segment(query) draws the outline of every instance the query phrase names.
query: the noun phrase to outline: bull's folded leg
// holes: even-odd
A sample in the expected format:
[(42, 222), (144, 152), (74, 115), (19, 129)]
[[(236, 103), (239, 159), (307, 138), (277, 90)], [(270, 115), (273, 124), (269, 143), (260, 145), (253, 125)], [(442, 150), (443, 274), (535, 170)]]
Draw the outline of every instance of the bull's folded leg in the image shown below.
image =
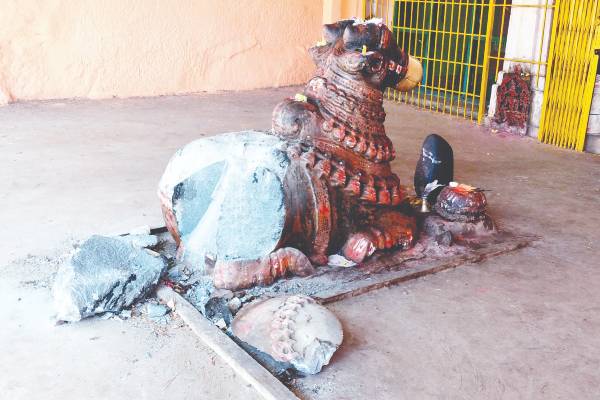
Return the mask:
[(362, 262), (377, 250), (381, 250), (397, 248), (404, 249), (410, 247), (413, 243), (416, 227), (414, 219), (399, 212), (394, 210), (385, 210), (377, 215), (373, 222), (373, 225), (365, 228), (349, 236), (349, 237), (342, 249), (342, 253), (346, 258), (358, 263)]
[(253, 260), (231, 260), (217, 261), (214, 270), (214, 283), (215, 287), (224, 289), (235, 290), (247, 288), (258, 285), (265, 286), (272, 284), (276, 279), (289, 275), (306, 276), (315, 272), (314, 268), (308, 258), (300, 251), (294, 248), (286, 247), (277, 250), (261, 258)]
[(366, 231), (352, 234), (348, 239), (342, 249), (342, 253), (344, 257), (354, 262), (359, 263), (374, 253), (377, 248), (371, 233)]

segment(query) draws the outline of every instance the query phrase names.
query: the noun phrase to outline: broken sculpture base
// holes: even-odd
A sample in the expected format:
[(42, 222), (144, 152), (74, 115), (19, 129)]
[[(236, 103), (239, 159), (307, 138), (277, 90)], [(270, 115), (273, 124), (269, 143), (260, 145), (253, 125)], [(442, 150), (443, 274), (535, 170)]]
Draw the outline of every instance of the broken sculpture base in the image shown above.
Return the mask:
[[(398, 284), (413, 279), (470, 263), (478, 262), (525, 247), (538, 238), (530, 235), (518, 235), (507, 232), (490, 231), (486, 227), (475, 224), (480, 228), (484, 229), (488, 232), (471, 238), (469, 234), (461, 236), (455, 231), (450, 246), (440, 245), (434, 237), (424, 234), (412, 249), (405, 251), (395, 251), (379, 252), (361, 266), (338, 267), (328, 266), (317, 268), (315, 274), (304, 278), (296, 277), (280, 280), (267, 287), (258, 287), (233, 292), (215, 289), (209, 277), (205, 276), (200, 277), (180, 271), (171, 273), (177, 269), (185, 270), (185, 266), (180, 264), (171, 269), (166, 283), (176, 291), (182, 293), (192, 305), (223, 330), (262, 365), (277, 377), (284, 380), (297, 375), (293, 370), (314, 374), (322, 365), (320, 363), (292, 365), (288, 362), (278, 361), (266, 352), (268, 349), (246, 335), (236, 336), (235, 322), (231, 324), (231, 316), (220, 315), (214, 304), (226, 303), (238, 320), (250, 312), (254, 305), (269, 298), (294, 295), (306, 295), (323, 304), (366, 293), (380, 288)], [(163, 254), (169, 258), (175, 257), (175, 248), (169, 235), (165, 228), (158, 238), (165, 243)], [(440, 229), (456, 229), (457, 223), (445, 222)], [(313, 357), (308, 359), (325, 361), (331, 356), (322, 352), (323, 357)], [(425, 221), (439, 222), (436, 216), (428, 216)], [(236, 308), (230, 307), (236, 299)], [(244, 343), (244, 339), (253, 343)]]
[[(250, 289), (233, 292), (233, 296), (239, 298), (245, 304), (259, 297), (301, 294), (308, 295), (323, 304), (362, 294), (374, 290), (470, 263), (480, 262), (527, 246), (539, 237), (531, 235), (515, 234), (505, 231), (501, 231), (475, 238), (466, 238), (456, 237), (450, 246), (441, 245), (436, 242), (435, 238), (423, 235), (412, 249), (404, 251), (400, 250), (377, 253), (366, 262), (359, 266), (347, 267), (326, 266), (317, 268), (315, 274), (307, 277), (292, 277), (280, 280), (267, 287), (258, 286)], [(194, 289), (197, 279), (192, 276), (175, 283), (176, 289), (183, 293)], [(161, 234), (161, 240), (171, 240), (168, 234)]]

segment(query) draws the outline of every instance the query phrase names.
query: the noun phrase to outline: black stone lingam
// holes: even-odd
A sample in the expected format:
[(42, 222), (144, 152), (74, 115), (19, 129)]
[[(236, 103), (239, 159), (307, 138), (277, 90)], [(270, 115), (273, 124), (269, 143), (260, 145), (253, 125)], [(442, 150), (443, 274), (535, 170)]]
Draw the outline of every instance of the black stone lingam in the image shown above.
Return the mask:
[[(453, 173), (453, 152), (452, 148), (448, 142), (440, 136), (436, 134), (431, 134), (424, 140), (421, 152), (421, 156), (417, 164), (414, 177), (414, 181), (415, 191), (418, 197), (422, 197), (425, 188), (428, 184), (437, 180), (437, 184), (445, 186), (454, 180)], [(439, 194), (440, 189), (433, 191), (430, 195), (430, 200)]]

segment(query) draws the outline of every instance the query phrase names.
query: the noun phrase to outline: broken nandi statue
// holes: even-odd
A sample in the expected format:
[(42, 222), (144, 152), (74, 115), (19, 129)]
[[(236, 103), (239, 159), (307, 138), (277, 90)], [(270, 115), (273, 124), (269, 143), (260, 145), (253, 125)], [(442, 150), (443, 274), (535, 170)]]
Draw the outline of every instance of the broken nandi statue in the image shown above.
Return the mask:
[(302, 93), (277, 105), (273, 113), (272, 132), (244, 131), (199, 139), (179, 150), (169, 163), (159, 185), (159, 195), (167, 227), (177, 242), (179, 258), (193, 267), (213, 274), (215, 286), (232, 290), (268, 284), (287, 274), (305, 276), (313, 273), (316, 266), (328, 264), (328, 255), (339, 252), (358, 264), (378, 250), (411, 247), (416, 233), (415, 219), (399, 209), (404, 196), (398, 177), (391, 171), (390, 162), (395, 156), (394, 147), (384, 130), (383, 89), (410, 90), (421, 81), (421, 64), (398, 47), (390, 30), (379, 21), (345, 20), (324, 26), (324, 41), (309, 50), (317, 67), (315, 75), (307, 84)]

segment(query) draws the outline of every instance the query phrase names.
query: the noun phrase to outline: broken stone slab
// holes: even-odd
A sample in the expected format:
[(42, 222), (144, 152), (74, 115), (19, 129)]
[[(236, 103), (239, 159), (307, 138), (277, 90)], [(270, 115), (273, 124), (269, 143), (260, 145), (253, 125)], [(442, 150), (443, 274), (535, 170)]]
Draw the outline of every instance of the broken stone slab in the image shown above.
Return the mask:
[(258, 300), (243, 307), (237, 314), (232, 324), (232, 332), (238, 338), (259, 351), (269, 355), (277, 362), (284, 363), (289, 363), (298, 371), (304, 374), (316, 374), (327, 364), (343, 340), (343, 333), (341, 324), (335, 315), (326, 308), (320, 305), (313, 299), (304, 295), (293, 295), (276, 297), (264, 300)]
[(145, 311), (147, 317), (154, 322), (162, 325), (166, 325), (170, 322), (171, 318), (169, 314), (171, 309), (165, 305), (157, 303), (152, 302), (148, 302), (144, 307)]
[(53, 288), (54, 302), (58, 320), (69, 321), (78, 321), (87, 317), (108, 312), (118, 313), (146, 295), (156, 285), (167, 266), (167, 260), (155, 252), (135, 245), (135, 243), (119, 238), (94, 235), (88, 239), (76, 250), (71, 259), (59, 268)]
[(158, 192), (168, 229), (179, 242), (179, 260), (202, 272), (209, 269), (216, 260), (255, 260), (276, 250), (282, 238), (286, 215), (286, 206), (283, 182), (290, 165), (283, 140), (264, 132), (244, 131), (198, 139), (179, 149), (169, 162), (159, 184)]

